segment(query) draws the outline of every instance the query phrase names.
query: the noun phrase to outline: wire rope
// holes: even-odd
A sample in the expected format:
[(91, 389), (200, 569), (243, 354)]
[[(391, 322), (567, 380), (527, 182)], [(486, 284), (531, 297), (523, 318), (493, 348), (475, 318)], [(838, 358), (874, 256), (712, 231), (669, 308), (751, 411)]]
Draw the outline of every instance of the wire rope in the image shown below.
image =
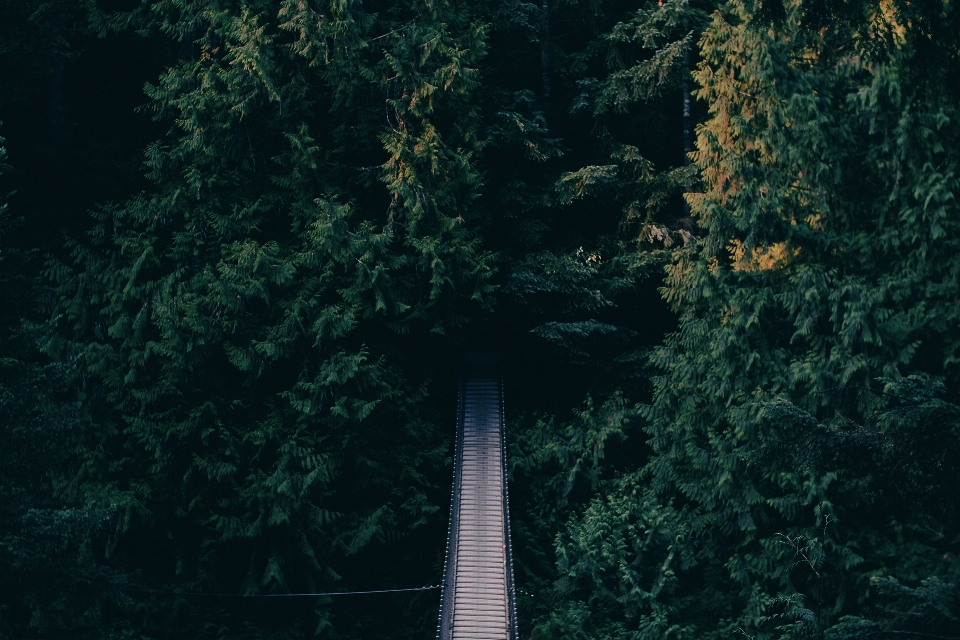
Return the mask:
[(158, 595), (167, 595), (203, 597), (238, 598), (277, 598), (300, 597), (321, 597), (345, 595), (357, 595), (408, 592), (432, 590), (441, 588), (440, 584), (419, 587), (375, 590), (307, 593), (251, 594), (247, 595), (243, 594), (192, 592), (160, 591), (148, 589), (134, 589), (132, 590), (147, 592)]

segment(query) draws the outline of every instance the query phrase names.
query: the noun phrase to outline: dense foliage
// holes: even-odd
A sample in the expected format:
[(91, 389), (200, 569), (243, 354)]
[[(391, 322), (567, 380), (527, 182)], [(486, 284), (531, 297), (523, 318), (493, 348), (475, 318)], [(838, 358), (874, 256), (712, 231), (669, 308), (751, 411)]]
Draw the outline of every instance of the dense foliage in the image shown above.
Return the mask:
[[(924, 377), (936, 374), (955, 389), (958, 324), (957, 169), (956, 88), (921, 70), (935, 56), (956, 72), (956, 51), (930, 51), (924, 27), (948, 16), (931, 15), (909, 30), (894, 8), (869, 18), (884, 42), (867, 51), (850, 23), (816, 31), (806, 27), (796, 4), (770, 29), (746, 6), (733, 5), (714, 13), (701, 39), (697, 95), (710, 106), (693, 155), (703, 187), (687, 195), (699, 232), (673, 253), (662, 294), (678, 314), (678, 328), (652, 353), (654, 395), (638, 409), (651, 451), (644, 465), (617, 478), (583, 511), (573, 515), (555, 542), (563, 606), (541, 626), (544, 637), (727, 637), (863, 637), (885, 631), (950, 636), (957, 631), (954, 603), (957, 589), (956, 505), (946, 488), (956, 483), (956, 406), (936, 399), (945, 387)], [(843, 390), (879, 396), (872, 414), (833, 402)], [(927, 373), (901, 379), (901, 370)]]
[(442, 570), (457, 363), (465, 349), (500, 350), (506, 376), (512, 517), (523, 638), (960, 638), (960, 515), (953, 494), (960, 483), (960, 216), (959, 39), (955, 2), (690, 0), (503, 3), (250, 0), (115, 3), (62, 0), (54, 3), (0, 3), (0, 111), (11, 159), (0, 157), (0, 333), (0, 637), (285, 638), (425, 637), (435, 630), (438, 591), (298, 598), (248, 597), (435, 585)]

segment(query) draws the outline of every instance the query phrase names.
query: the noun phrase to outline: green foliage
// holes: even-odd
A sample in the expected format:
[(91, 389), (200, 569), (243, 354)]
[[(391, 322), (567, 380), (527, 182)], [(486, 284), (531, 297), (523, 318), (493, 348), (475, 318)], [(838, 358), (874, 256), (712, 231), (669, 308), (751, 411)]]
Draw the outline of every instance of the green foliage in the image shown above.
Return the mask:
[[(93, 3), (83, 0), (57, 0), (50, 2), (0, 2), (0, 12), (4, 17), (0, 30), (0, 57), (4, 62), (4, 73), (0, 73), (0, 82), (11, 85), (22, 91), (31, 80), (33, 75), (49, 73), (51, 68), (77, 57), (80, 53), (71, 41), (88, 30), (86, 19)], [(23, 100), (25, 96), (13, 94), (4, 95), (0, 105), (8, 110), (11, 102)]]
[[(692, 123), (682, 118), (683, 93), (689, 91), (687, 74), (709, 3), (669, 2), (622, 5), (607, 3), (556, 8), (557, 21), (582, 25), (575, 45), (557, 53), (570, 72), (569, 117), (580, 130), (566, 137), (574, 152), (566, 154), (550, 194), (567, 225), (548, 248), (529, 250), (512, 264), (504, 295), (537, 320), (530, 332), (551, 346), (546, 357), (569, 364), (562, 372), (588, 390), (585, 408), (568, 417), (568, 403), (557, 415), (536, 414), (516, 418), (512, 486), (523, 487), (514, 498), (513, 526), (518, 548), (520, 586), (534, 594), (521, 598), (521, 618), (536, 637), (612, 637), (623, 632), (605, 625), (613, 609), (601, 597), (587, 596), (576, 586), (599, 556), (610, 557), (613, 548), (635, 545), (631, 529), (606, 540), (626, 512), (637, 512), (633, 494), (603, 506), (590, 500), (596, 495), (611, 496), (629, 481), (621, 475), (637, 468), (646, 452), (629, 425), (635, 424), (637, 402), (648, 394), (645, 348), (660, 339), (657, 315), (668, 315), (650, 304), (658, 274), (674, 253), (695, 241), (692, 225), (679, 205), (679, 192), (695, 183), (696, 172), (684, 164), (682, 128)], [(578, 518), (607, 522), (595, 535), (577, 527)], [(610, 594), (611, 585), (600, 578), (594, 583), (598, 593)], [(602, 433), (617, 435), (616, 446)]]
[[(669, 252), (656, 252), (648, 242), (663, 243), (666, 247), (689, 242), (690, 230), (687, 218), (670, 205), (680, 192), (690, 189), (696, 182), (696, 173), (688, 166), (682, 139), (686, 138), (692, 125), (689, 109), (682, 108), (689, 91), (689, 70), (698, 53), (696, 43), (714, 4), (677, 0), (656, 3), (648, 2), (641, 8), (622, 16), (581, 55), (588, 59), (602, 60), (599, 77), (580, 79), (578, 84), (580, 91), (571, 106), (572, 111), (590, 113), (601, 134), (599, 152), (609, 164), (596, 164), (565, 173), (557, 183), (558, 200), (565, 204), (586, 196), (601, 197), (605, 206), (619, 208), (622, 212), (621, 225), (639, 245), (631, 253), (644, 255), (642, 264), (661, 264), (669, 258)], [(681, 118), (680, 129), (686, 129), (667, 150), (658, 145), (656, 128), (663, 128), (672, 111)], [(622, 127), (617, 116), (629, 113), (632, 128)], [(672, 106), (664, 98), (676, 99)]]
[(837, 412), (825, 422), (787, 402), (760, 403), (755, 420), (746, 423), (739, 438), (728, 440), (726, 458), (703, 456), (702, 463), (723, 473), (713, 492), (713, 504), (679, 495), (667, 504), (656, 486), (657, 456), (646, 469), (627, 475), (570, 521), (556, 543), (560, 579), (555, 587), (565, 602), (537, 627), (544, 637), (564, 636), (582, 628), (588, 637), (655, 638), (669, 633), (685, 637), (721, 637), (738, 631), (754, 638), (860, 638), (879, 633), (956, 634), (955, 597), (960, 568), (956, 554), (958, 511), (942, 497), (960, 480), (960, 451), (955, 444), (960, 422), (960, 408), (937, 397), (937, 385), (917, 377), (886, 382), (880, 395), (851, 389), (829, 404)]
[[(100, 17), (102, 29), (133, 28), (193, 44), (196, 54), (168, 68), (157, 84), (147, 86), (148, 110), (171, 130), (146, 152), (151, 191), (100, 209), (88, 243), (72, 243), (73, 264), (51, 263), (71, 337), (50, 346), (53, 354), (83, 363), (76, 379), (96, 417), (98, 445), (84, 448), (80, 477), (122, 494), (120, 535), (111, 553), (111, 565), (142, 572), (142, 585), (160, 591), (223, 591), (243, 594), (322, 591), (359, 586), (349, 558), (394, 543), (436, 517), (439, 507), (430, 496), (446, 462), (449, 440), (421, 410), (427, 387), (401, 367), (397, 336), (412, 332), (443, 333), (489, 305), (492, 256), (479, 247), (474, 202), (483, 179), (472, 158), (484, 145), (474, 98), (486, 35), (484, 23), (456, 4), (401, 5), (377, 14), (358, 4), (238, 3), (224, 5), (155, 2), (128, 13)], [(197, 634), (216, 638), (240, 633), (241, 620), (228, 620), (218, 629), (204, 627), (217, 608), (198, 601), (185, 608), (162, 594), (149, 600), (143, 631), (161, 638)], [(333, 611), (322, 603), (279, 626), (276, 633), (329, 632)], [(412, 578), (398, 563), (374, 587), (408, 586)], [(435, 582), (437, 568), (427, 564), (411, 574)], [(155, 550), (150, 560), (133, 552), (144, 544)], [(266, 627), (242, 633), (271, 635)]]
[[(109, 614), (124, 606), (118, 590), (130, 584), (123, 574), (98, 565), (95, 540), (103, 537), (116, 518), (116, 506), (108, 493), (86, 494), (76, 485), (76, 452), (86, 433), (86, 416), (70, 381), (75, 362), (51, 362), (41, 353), (41, 345), (48, 339), (53, 326), (36, 322), (45, 301), (38, 277), (37, 252), (17, 248), (10, 241), (20, 222), (11, 218), (5, 201), (0, 206), (0, 299), (5, 300), (0, 326), (0, 458), (0, 637), (96, 637), (123, 623)], [(8, 172), (5, 149), (0, 145), (0, 174)]]
[[(560, 579), (557, 589), (568, 593), (566, 613), (553, 615), (543, 635), (657, 637), (858, 637), (874, 632), (955, 634), (956, 610), (934, 613), (957, 587), (954, 505), (943, 499), (945, 488), (956, 483), (956, 406), (938, 399), (936, 386), (923, 377), (900, 378), (899, 370), (926, 370), (956, 385), (957, 314), (957, 128), (952, 88), (929, 83), (918, 71), (925, 32), (877, 11), (899, 38), (880, 60), (866, 61), (802, 25), (795, 3), (778, 29), (756, 29), (750, 4), (734, 4), (715, 14), (701, 41), (702, 60), (695, 75), (711, 117), (699, 127), (695, 156), (704, 191), (686, 194), (699, 228), (698, 237), (675, 250), (662, 293), (679, 315), (679, 327), (651, 357), (661, 374), (654, 378), (653, 402), (641, 409), (652, 450), (648, 463), (570, 522), (556, 544), (560, 569), (577, 579)], [(877, 376), (885, 376), (885, 390), (873, 404), (841, 403), (824, 389), (868, 388)], [(919, 616), (897, 614), (896, 599)], [(839, 411), (837, 419), (819, 416), (829, 408)]]
[[(2, 208), (0, 363), (0, 536), (0, 637), (423, 637), (435, 628), (435, 593), (305, 601), (241, 596), (431, 584), (440, 576), (450, 466), (452, 363), (458, 349), (499, 340), (507, 365), (512, 518), (523, 634), (538, 638), (852, 638), (957, 636), (957, 478), (960, 249), (957, 9), (952, 2), (773, 0), (550, 3), (367, 2), (142, 0), (120, 11), (86, 2), (0, 3), (1, 114), (49, 113), (49, 141), (20, 121), (15, 144), (44, 150), (31, 167), (79, 164), (71, 99), (100, 91), (70, 71), (89, 59), (91, 30), (118, 47), (143, 36), (125, 60), (147, 79), (145, 112), (165, 132), (145, 150), (148, 185), (128, 181), (117, 130), (94, 131), (70, 184), (35, 175), (32, 181), (72, 202), (62, 213), (34, 192), (29, 234), (16, 238)], [(49, 256), (45, 289), (36, 252), (15, 247), (46, 246), (102, 187), (65, 188), (107, 174), (120, 198), (95, 208), (91, 231)]]
[(600, 406), (589, 396), (569, 421), (562, 421), (553, 416), (532, 419), (526, 416), (517, 416), (516, 424), (521, 425), (529, 420), (533, 424), (511, 430), (509, 466), (511, 474), (511, 528), (514, 539), (523, 542), (515, 545), (515, 570), (521, 591), (520, 610), (524, 630), (534, 626), (536, 620), (568, 605), (551, 590), (550, 580), (556, 559), (552, 547), (555, 535), (587, 499), (599, 492), (608, 492), (616, 483), (616, 465), (623, 462), (617, 451), (627, 437), (636, 414), (621, 393), (615, 393)]
[(585, 90), (574, 104), (575, 108), (591, 108), (596, 115), (608, 112), (624, 112), (641, 101), (647, 101), (686, 83), (690, 56), (695, 52), (697, 38), (707, 20), (708, 13), (713, 5), (696, 3), (689, 0), (670, 0), (656, 3), (648, 2), (625, 20), (617, 23), (605, 37), (606, 45), (604, 52), (609, 73), (603, 80), (584, 80), (579, 83)]

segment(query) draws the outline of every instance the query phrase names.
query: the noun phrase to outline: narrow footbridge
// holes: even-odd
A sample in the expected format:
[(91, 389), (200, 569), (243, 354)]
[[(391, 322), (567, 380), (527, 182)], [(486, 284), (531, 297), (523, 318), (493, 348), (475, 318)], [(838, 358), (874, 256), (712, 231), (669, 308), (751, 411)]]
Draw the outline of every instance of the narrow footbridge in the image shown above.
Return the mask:
[(509, 526), (504, 439), (502, 384), (496, 356), (492, 354), (468, 354), (463, 366), (460, 386), (454, 483), (437, 640), (514, 640), (518, 638)]

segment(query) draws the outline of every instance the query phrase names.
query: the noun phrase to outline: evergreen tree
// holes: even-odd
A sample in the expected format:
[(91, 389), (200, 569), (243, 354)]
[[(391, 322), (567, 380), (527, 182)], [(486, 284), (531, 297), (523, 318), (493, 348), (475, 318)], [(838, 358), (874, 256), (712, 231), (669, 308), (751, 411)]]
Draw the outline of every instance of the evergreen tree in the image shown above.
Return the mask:
[(618, 474), (636, 468), (645, 453), (634, 404), (649, 398), (647, 353), (673, 321), (656, 290), (658, 275), (675, 251), (694, 241), (692, 223), (679, 195), (694, 184), (697, 175), (686, 156), (695, 113), (690, 107), (692, 83), (688, 72), (698, 57), (697, 42), (712, 3), (681, 1), (554, 6), (552, 15), (567, 33), (553, 52), (569, 71), (555, 80), (552, 121), (562, 133), (565, 155), (556, 162), (551, 181), (554, 225), (562, 221), (563, 229), (543, 234), (545, 240), (512, 263), (504, 297), (525, 312), (545, 358), (556, 359), (562, 369), (543, 383), (562, 388), (553, 406), (536, 406), (531, 413), (515, 418), (512, 466), (518, 490), (511, 500), (520, 507), (514, 520), (522, 588), (538, 596), (520, 600), (524, 619), (546, 619), (564, 603), (565, 596), (550, 592), (549, 585), (557, 579), (553, 541), (569, 517), (582, 511), (593, 496), (611, 492)]
[[(652, 403), (642, 409), (651, 448), (650, 461), (571, 520), (555, 546), (567, 605), (539, 627), (544, 635), (631, 637), (865, 637), (871, 634), (955, 634), (957, 569), (954, 505), (944, 507), (942, 491), (957, 474), (951, 459), (956, 408), (939, 402), (925, 376), (901, 378), (901, 372), (923, 371), (943, 379), (952, 398), (956, 392), (958, 253), (956, 88), (944, 80), (957, 72), (956, 10), (948, 3), (902, 9), (899, 4), (858, 4), (821, 28), (814, 20), (823, 6), (788, 2), (779, 17), (744, 1), (714, 13), (701, 41), (702, 60), (694, 77), (711, 116), (699, 129), (695, 159), (704, 191), (686, 195), (698, 226), (697, 239), (679, 250), (668, 269), (663, 294), (679, 315), (679, 328), (651, 357), (658, 370)], [(835, 388), (884, 390), (883, 403), (865, 408), (828, 402)], [(936, 441), (951, 452), (946, 459), (914, 447)], [(930, 455), (941, 462), (928, 467), (921, 460)]]
[[(119, 621), (111, 613), (124, 606), (119, 591), (129, 584), (120, 573), (98, 565), (94, 541), (103, 538), (117, 514), (109, 492), (81, 491), (72, 481), (76, 472), (76, 452), (86, 433), (86, 417), (70, 382), (74, 362), (52, 362), (41, 351), (53, 327), (39, 320), (49, 305), (49, 290), (42, 286), (39, 276), (40, 257), (37, 251), (17, 248), (12, 238), (21, 222), (9, 214), (6, 196), (0, 206), (0, 298), (4, 301), (0, 318), (0, 472), (0, 637), (99, 637)], [(0, 176), (8, 172), (5, 149), (0, 145)]]
[[(455, 353), (469, 343), (502, 348), (507, 364), (512, 513), (523, 634), (538, 637), (957, 637), (957, 510), (945, 496), (957, 482), (958, 235), (957, 10), (949, 2), (777, 0), (627, 2), (371, 3), (145, 0), (131, 11), (112, 13), (86, 2), (0, 3), (0, 111), (18, 116), (17, 150), (42, 140), (27, 168), (50, 192), (30, 207), (33, 241), (13, 240), (3, 217), (0, 285), (6, 303), (0, 325), (0, 579), (0, 636), (419, 637), (434, 631), (437, 592), (356, 598), (250, 599), (242, 596), (426, 585), (440, 578), (448, 493)], [(70, 74), (90, 52), (83, 15), (108, 48), (143, 36), (131, 75), (165, 64), (143, 110), (165, 134), (146, 150), (148, 187), (101, 167), (122, 161), (122, 129), (67, 126), (102, 87)], [(48, 262), (58, 299), (52, 323), (34, 252), (16, 250), (83, 226), (85, 202), (132, 193), (97, 208), (91, 235), (70, 243), (71, 259)], [(80, 165), (68, 184), (43, 172)]]
[[(100, 16), (100, 29), (127, 28), (165, 35), (190, 53), (147, 89), (150, 112), (171, 131), (146, 152), (152, 191), (100, 209), (89, 242), (73, 244), (74, 264), (52, 264), (72, 337), (54, 347), (59, 357), (80, 359), (85, 403), (93, 407), (99, 431), (88, 441), (80, 474), (118, 492), (123, 516), (110, 565), (140, 574), (141, 586), (152, 590), (255, 594), (417, 586), (438, 581), (443, 548), (400, 556), (378, 552), (381, 545), (407, 538), (445, 506), (447, 464), (452, 433), (440, 431), (421, 406), (427, 390), (403, 362), (405, 348), (397, 344), (403, 334), (443, 333), (488, 305), (492, 257), (478, 245), (476, 199), (482, 179), (474, 157), (484, 145), (475, 96), (487, 29), (468, 7), (449, 2), (368, 7), (359, 3), (245, 2), (223, 4), (148, 2), (132, 13)], [(282, 636), (307, 632), (352, 637), (350, 615), (335, 623), (331, 600), (314, 601), (278, 622), (268, 610), (242, 610), (220, 601), (129, 593), (145, 602), (141, 631), (152, 636)], [(376, 611), (381, 633), (413, 634), (436, 623), (408, 611), (404, 600), (394, 610), (402, 623)]]

